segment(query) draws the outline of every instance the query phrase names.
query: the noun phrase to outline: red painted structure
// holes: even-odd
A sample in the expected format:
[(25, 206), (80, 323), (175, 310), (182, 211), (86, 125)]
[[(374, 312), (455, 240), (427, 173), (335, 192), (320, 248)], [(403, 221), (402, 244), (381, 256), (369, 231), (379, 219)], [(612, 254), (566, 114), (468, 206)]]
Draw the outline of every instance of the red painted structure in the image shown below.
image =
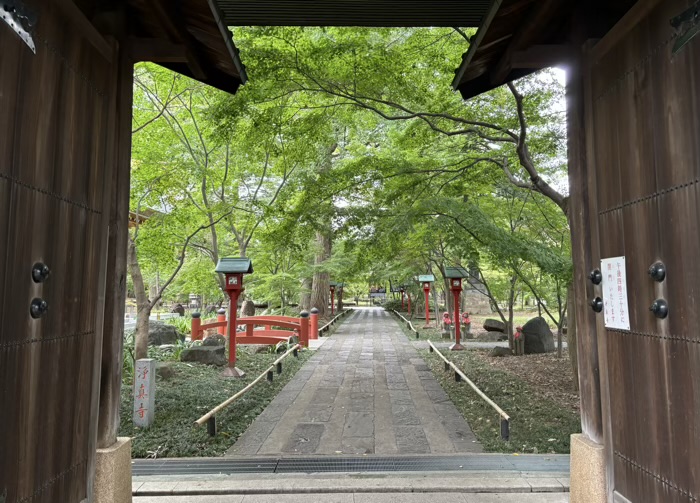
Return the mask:
[(318, 331), (318, 308), (312, 308), (310, 312), (309, 325), (309, 338), (314, 340), (318, 339), (319, 334)]
[[(226, 322), (227, 316), (226, 318), (226, 313), (225, 309), (220, 309), (217, 313), (217, 322)], [(225, 335), (226, 331), (226, 327), (225, 323), (221, 325), (217, 328), (217, 333), (221, 335)]]
[(466, 349), (461, 345), (460, 328), (459, 319), (460, 299), (462, 288), (462, 278), (450, 278), (450, 287), (454, 297), (454, 315), (455, 325), (454, 323), (455, 331), (455, 343), (449, 348), (454, 351)]
[(429, 296), (431, 288), (430, 282), (423, 282), (423, 288), (425, 299), (425, 311), (426, 319), (425, 328), (428, 328), (430, 325), (429, 302)]
[[(236, 327), (245, 326), (245, 332), (240, 333), (236, 330), (233, 335), (234, 344), (261, 344), (270, 345), (288, 341), (291, 336), (298, 335), (300, 344), (307, 348), (309, 338), (318, 339), (318, 318), (316, 313), (316, 322), (315, 326), (309, 323), (309, 316), (305, 317), (303, 312), (300, 318), (281, 316), (264, 316), (239, 318), (235, 321)], [(225, 328), (229, 325), (226, 320), (213, 322), (202, 325), (200, 319), (193, 316), (191, 340), (202, 340), (204, 332), (209, 329), (217, 328), (223, 328), (225, 331), (223, 335), (229, 336), (230, 332)], [(256, 329), (255, 327), (265, 327)]]
[(216, 268), (216, 272), (225, 275), (225, 289), (229, 296), (229, 314), (227, 328), (229, 343), (228, 367), (224, 371), (224, 376), (231, 377), (241, 377), (245, 374), (236, 367), (236, 338), (237, 325), (236, 321), (239, 296), (244, 291), (243, 284), (243, 275), (252, 273), (253, 269), (251, 261), (246, 258), (224, 258), (219, 261)]

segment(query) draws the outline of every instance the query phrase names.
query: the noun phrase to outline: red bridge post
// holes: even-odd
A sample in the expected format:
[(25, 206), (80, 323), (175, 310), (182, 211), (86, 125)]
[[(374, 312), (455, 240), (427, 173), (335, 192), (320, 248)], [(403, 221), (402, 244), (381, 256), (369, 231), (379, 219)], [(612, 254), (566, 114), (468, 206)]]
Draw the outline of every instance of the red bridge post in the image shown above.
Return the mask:
[(310, 339), (315, 340), (319, 338), (318, 328), (319, 330), (318, 321), (318, 309), (314, 307), (311, 309), (310, 316)]
[(309, 312), (303, 310), (300, 314), (300, 344), (304, 347), (308, 347), (309, 343)]
[(203, 338), (200, 332), (201, 322), (201, 314), (197, 312), (192, 312), (191, 333), (191, 341), (200, 340)]
[[(222, 308), (217, 311), (217, 322), (225, 322), (226, 320), (226, 310)], [(217, 333), (221, 335), (226, 335), (226, 327), (222, 325), (217, 328)]]

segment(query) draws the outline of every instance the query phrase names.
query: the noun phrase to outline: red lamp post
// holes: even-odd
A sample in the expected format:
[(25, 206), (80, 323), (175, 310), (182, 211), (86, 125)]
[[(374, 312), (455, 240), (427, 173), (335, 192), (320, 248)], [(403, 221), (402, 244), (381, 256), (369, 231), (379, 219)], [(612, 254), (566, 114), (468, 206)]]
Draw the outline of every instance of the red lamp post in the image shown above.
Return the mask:
[(223, 375), (227, 377), (242, 377), (245, 373), (236, 367), (236, 345), (237, 323), (237, 307), (240, 294), (244, 291), (243, 284), (243, 275), (248, 274), (253, 272), (252, 262), (248, 259), (242, 258), (222, 258), (217, 265), (216, 272), (225, 274), (225, 289), (229, 296), (229, 313), (227, 331), (228, 329), (229, 345), (228, 365), (224, 371)]
[(431, 288), (431, 283), (435, 281), (434, 275), (421, 275), (417, 277), (417, 282), (422, 283), (422, 286), (425, 298), (425, 308), (426, 320), (424, 328), (430, 328), (429, 300), (429, 296)]
[(445, 267), (445, 276), (450, 282), (450, 288), (454, 297), (455, 343), (449, 348), (454, 351), (466, 349), (461, 344), (459, 319), (460, 303), (460, 297), (462, 289), (462, 279), (468, 275), (467, 271), (460, 267)]

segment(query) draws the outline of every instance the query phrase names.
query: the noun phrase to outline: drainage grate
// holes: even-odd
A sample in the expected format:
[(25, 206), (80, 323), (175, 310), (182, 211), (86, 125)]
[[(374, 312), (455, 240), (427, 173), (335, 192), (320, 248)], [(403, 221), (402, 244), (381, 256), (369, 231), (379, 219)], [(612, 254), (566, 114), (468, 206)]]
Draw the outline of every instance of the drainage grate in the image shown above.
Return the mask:
[(185, 459), (171, 459), (153, 460), (141, 459), (132, 461), (132, 475), (137, 476), (162, 475), (224, 474), (259, 473), (274, 473), (278, 462), (278, 458), (261, 458), (245, 459), (237, 458), (233, 459), (227, 458), (189, 458)]
[(132, 464), (133, 476), (203, 474), (283, 473), (306, 473), (341, 472), (350, 473), (373, 472), (472, 471), (505, 471), (556, 472), (567, 473), (569, 469), (569, 455), (531, 455), (511, 456), (499, 454), (473, 454), (469, 455), (437, 456), (358, 457), (302, 457), (268, 458), (198, 458), (151, 460), (134, 460)]

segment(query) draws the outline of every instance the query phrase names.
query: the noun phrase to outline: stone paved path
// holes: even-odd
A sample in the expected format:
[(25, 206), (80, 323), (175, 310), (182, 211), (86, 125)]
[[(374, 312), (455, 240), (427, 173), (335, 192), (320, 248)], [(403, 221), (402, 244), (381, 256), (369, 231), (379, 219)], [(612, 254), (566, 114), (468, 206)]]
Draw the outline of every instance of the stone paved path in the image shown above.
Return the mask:
[(381, 308), (357, 309), (321, 347), (230, 449), (226, 455), (335, 454), (377, 454), (381, 455), (482, 452), (471, 430), (393, 318)]

